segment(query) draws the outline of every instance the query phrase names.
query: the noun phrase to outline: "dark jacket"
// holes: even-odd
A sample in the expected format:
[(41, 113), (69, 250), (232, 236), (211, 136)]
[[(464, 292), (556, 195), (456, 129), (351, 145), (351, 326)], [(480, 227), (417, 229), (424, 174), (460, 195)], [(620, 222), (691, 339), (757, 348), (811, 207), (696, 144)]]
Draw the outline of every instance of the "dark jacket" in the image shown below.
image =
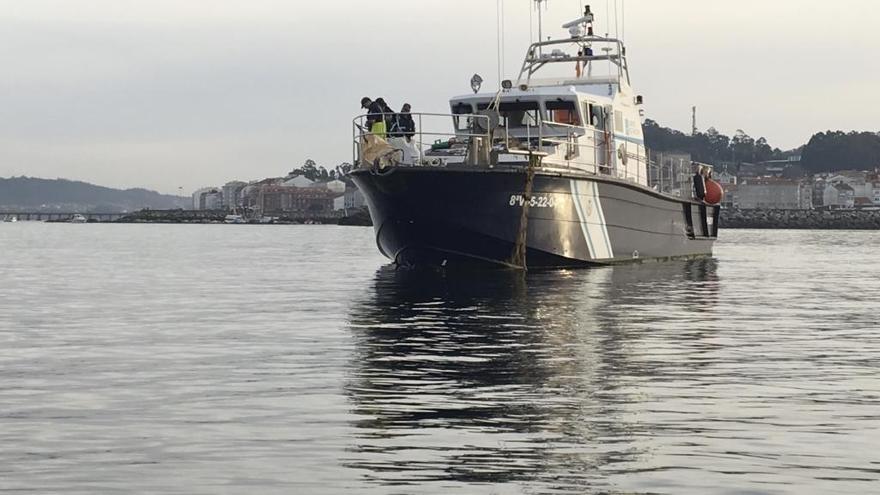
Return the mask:
[(415, 133), (415, 124), (410, 113), (400, 113), (395, 115), (394, 113), (389, 133), (393, 137), (404, 137), (411, 138)]
[(383, 110), (380, 104), (374, 101), (369, 105), (367, 113), (367, 119), (366, 123), (368, 132), (372, 128), (373, 124), (383, 120)]
[(410, 138), (414, 136), (416, 128), (415, 127), (415, 123), (410, 113), (402, 113), (398, 115), (397, 122), (399, 126), (401, 134), (406, 137)]
[(694, 197), (700, 200), (704, 200), (706, 195), (705, 180), (701, 174), (698, 173), (693, 176), (694, 190)]

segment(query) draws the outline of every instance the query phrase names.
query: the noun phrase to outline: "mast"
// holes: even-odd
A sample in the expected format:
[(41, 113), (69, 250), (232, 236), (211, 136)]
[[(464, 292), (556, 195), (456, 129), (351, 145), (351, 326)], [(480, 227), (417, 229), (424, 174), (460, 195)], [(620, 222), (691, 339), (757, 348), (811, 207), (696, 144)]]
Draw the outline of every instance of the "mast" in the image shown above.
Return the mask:
[[(536, 4), (536, 7), (538, 11), (538, 42), (543, 41), (543, 33), (542, 4), (549, 0), (534, 0)], [(542, 54), (542, 49), (539, 45), (538, 51), (540, 56), (541, 52)]]

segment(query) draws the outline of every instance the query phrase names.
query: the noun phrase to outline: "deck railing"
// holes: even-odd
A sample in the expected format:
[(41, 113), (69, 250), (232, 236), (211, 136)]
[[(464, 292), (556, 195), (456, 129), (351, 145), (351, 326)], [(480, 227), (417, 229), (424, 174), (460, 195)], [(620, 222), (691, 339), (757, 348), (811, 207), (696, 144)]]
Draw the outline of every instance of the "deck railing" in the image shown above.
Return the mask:
[[(487, 155), (492, 143), (489, 117), (484, 115), (468, 114), (410, 113), (415, 125), (415, 130), (408, 136), (406, 132), (387, 128), (383, 135), (374, 134), (366, 125), (371, 115), (360, 115), (353, 120), (353, 163), (358, 167), (381, 165), (385, 162), (397, 164), (415, 166), (428, 164), (425, 158), (425, 151), (440, 143), (447, 142), (451, 148), (476, 161), (475, 153), (483, 152)], [(469, 124), (464, 128), (450, 132), (437, 130), (447, 128), (457, 120), (465, 119)], [(398, 114), (381, 114), (383, 118), (394, 119)], [(366, 148), (372, 148), (372, 152), (365, 156)], [(442, 125), (437, 121), (443, 119)]]
[[(553, 158), (549, 160), (564, 168), (581, 170), (596, 174), (607, 175), (624, 179), (630, 179), (640, 183), (647, 183), (647, 178), (643, 174), (643, 170), (647, 170), (648, 163), (647, 150), (642, 144), (627, 142), (624, 146), (626, 156), (625, 163), (623, 158), (619, 156), (619, 148), (612, 148), (613, 138), (609, 133), (604, 133), (600, 130), (593, 130), (574, 125), (552, 122), (544, 122), (544, 126), (560, 128), (568, 131), (568, 135), (563, 139), (555, 136), (543, 138), (543, 141), (564, 148), (563, 163), (558, 163), (558, 159)], [(606, 136), (602, 143), (598, 143), (596, 137), (589, 134), (602, 133)]]
[[(408, 139), (402, 131), (387, 129), (383, 136), (378, 136), (367, 128), (368, 115), (360, 115), (353, 120), (353, 162), (356, 167), (383, 167), (389, 165), (419, 166), (424, 165), (443, 165), (449, 157), (458, 157), (457, 163), (491, 166), (490, 154), (515, 154), (540, 153), (545, 156), (542, 165), (547, 168), (569, 170), (609, 176), (649, 185), (650, 177), (647, 150), (642, 144), (627, 142), (624, 146), (627, 164), (618, 155), (618, 149), (612, 147), (617, 141), (607, 132), (607, 142), (600, 142), (590, 134), (603, 132), (574, 125), (540, 120), (512, 130), (507, 125), (490, 129), (491, 117), (481, 114), (410, 113), (417, 128)], [(449, 151), (443, 156), (436, 150), (431, 150), (439, 141), (449, 145), (442, 151)], [(448, 129), (451, 123), (458, 129), (451, 131), (439, 131), (435, 129)], [(396, 114), (382, 114), (392, 120)], [(426, 157), (428, 150), (435, 152)], [(565, 150), (560, 157), (559, 149)]]

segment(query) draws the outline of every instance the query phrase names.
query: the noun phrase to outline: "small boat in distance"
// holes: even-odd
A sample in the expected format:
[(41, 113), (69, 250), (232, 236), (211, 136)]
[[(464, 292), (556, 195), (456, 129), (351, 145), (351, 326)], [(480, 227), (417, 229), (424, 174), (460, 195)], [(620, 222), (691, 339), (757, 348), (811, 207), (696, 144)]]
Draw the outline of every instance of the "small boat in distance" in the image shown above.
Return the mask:
[[(675, 187), (666, 188), (670, 175), (650, 162), (642, 127), (642, 97), (632, 89), (626, 49), (620, 39), (594, 34), (594, 14), (588, 5), (580, 18), (563, 25), (568, 35), (556, 40), (543, 38), (529, 46), (517, 81), (503, 80), (500, 90), (480, 94), (482, 78), (475, 74), (470, 83), (474, 93), (450, 99), (450, 114), (412, 114), (417, 129), (409, 135), (380, 124), (396, 116), (374, 113), (357, 117), (353, 122), (355, 170), (349, 174), (367, 200), (379, 250), (398, 265), (417, 267), (498, 266), (514, 268), (588, 266), (666, 259), (710, 257), (718, 234), (720, 206), (692, 198), (690, 175), (677, 173)], [(435, 116), (452, 125), (451, 133), (428, 128)]]
[(241, 215), (235, 214), (229, 214), (224, 218), (224, 223), (229, 224), (246, 224), (247, 220)]
[(68, 222), (69, 223), (87, 223), (88, 219), (86, 217), (81, 214), (76, 213), (72, 216)]
[(18, 217), (15, 215), (8, 215), (4, 217), (3, 222), (8, 223), (13, 223), (18, 222)]

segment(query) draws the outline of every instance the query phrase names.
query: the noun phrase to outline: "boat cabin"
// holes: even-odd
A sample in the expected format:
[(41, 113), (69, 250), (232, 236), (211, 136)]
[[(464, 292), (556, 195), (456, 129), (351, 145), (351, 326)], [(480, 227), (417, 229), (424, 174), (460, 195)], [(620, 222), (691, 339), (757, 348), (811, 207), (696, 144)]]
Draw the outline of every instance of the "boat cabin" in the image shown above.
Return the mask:
[[(532, 156), (539, 155), (541, 168), (604, 175), (648, 186), (648, 160), (641, 123), (641, 99), (631, 88), (625, 48), (621, 40), (593, 35), (593, 14), (587, 9), (584, 16), (563, 26), (570, 34), (569, 38), (537, 42), (529, 46), (517, 81), (506, 80), (497, 92), (479, 92), (479, 83), (472, 83), (473, 94), (455, 97), (449, 102), (454, 132), (446, 139), (436, 139), (444, 134), (425, 131), (423, 119), (433, 114), (413, 114), (417, 119), (416, 148), (408, 149), (404, 144), (392, 145), (366, 154), (372, 163), (374, 156), (401, 156), (397, 163), (414, 163), (420, 165), (520, 166)], [(363, 125), (355, 122), (356, 154), (370, 144)], [(424, 154), (420, 146), (431, 146)]]
[[(647, 185), (647, 157), (639, 113), (634, 101), (629, 107), (621, 104), (619, 93), (612, 96), (600, 96), (582, 86), (521, 88), (506, 90), (497, 95), (470, 95), (453, 98), (450, 105), (456, 136), (462, 139), (475, 135), (488, 134), (494, 147), (500, 146), (508, 151), (539, 151), (546, 154), (541, 163), (546, 167), (566, 168), (610, 175)], [(521, 161), (522, 157), (514, 157), (502, 152), (499, 156), (499, 163)]]
[(456, 97), (449, 101), (456, 135), (461, 138), (486, 133), (494, 147), (502, 146), (498, 162), (517, 161), (503, 152), (536, 151), (546, 155), (542, 160), (542, 166), (549, 168), (562, 168), (609, 175), (644, 185), (648, 184), (647, 157), (641, 123), (641, 97), (635, 95), (631, 87), (623, 43), (617, 39), (593, 36), (591, 15), (566, 25), (572, 38), (534, 43), (529, 47), (517, 82), (504, 81), (501, 92), (490, 94), (475, 94)]

